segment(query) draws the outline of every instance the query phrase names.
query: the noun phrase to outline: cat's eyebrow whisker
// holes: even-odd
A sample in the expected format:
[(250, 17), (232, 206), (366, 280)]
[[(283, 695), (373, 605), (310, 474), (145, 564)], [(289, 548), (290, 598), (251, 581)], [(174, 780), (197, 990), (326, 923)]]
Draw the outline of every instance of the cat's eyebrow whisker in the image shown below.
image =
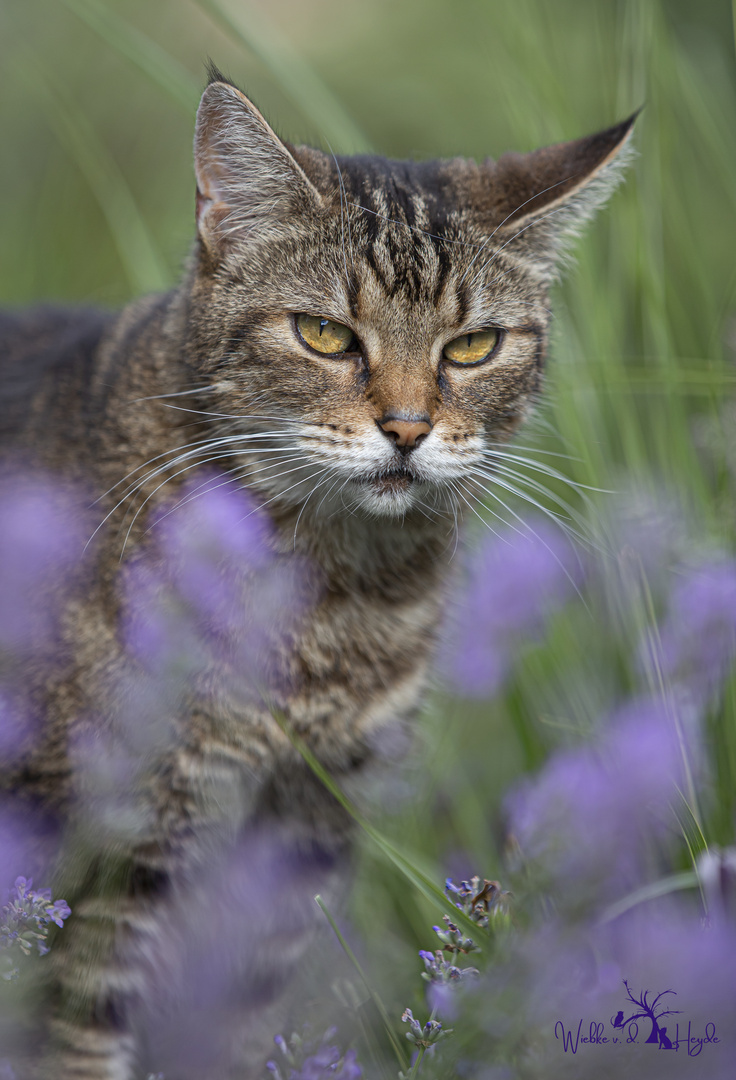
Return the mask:
[[(487, 261), (483, 263), (470, 282), (471, 287), (482, 273), (486, 271), (509, 245), (530, 228), (542, 223), (550, 217), (563, 211), (567, 208), (563, 206), (546, 212), (539, 217), (534, 219), (512, 235), (510, 239), (492, 253), (491, 257)], [(511, 269), (517, 269), (516, 266)]]
[[(475, 274), (470, 283), (471, 287), (482, 273), (486, 271), (509, 245), (530, 228), (541, 223), (550, 217), (565, 211), (566, 207), (564, 205), (548, 211), (534, 219), (511, 236), (500, 248), (496, 249)], [(513, 266), (508, 270), (495, 277), (488, 283), (489, 287), (496, 284), (509, 274), (518, 270), (523, 271), (523, 267)]]
[(504, 306), (508, 304), (513, 305), (530, 306), (536, 309), (540, 309), (548, 314), (554, 320), (554, 313), (551, 308), (549, 308), (537, 301), (524, 301), (511, 299), (504, 297), (501, 302)]
[(342, 172), (336, 156), (328, 141), (328, 146), (336, 167), (338, 175), (340, 198), (340, 211), (341, 245), (345, 270), (346, 284), (346, 288), (349, 288), (350, 282), (350, 275), (348, 269), (345, 242), (345, 219), (347, 218), (348, 231), (350, 236), (351, 260), (354, 267), (354, 255), (347, 204), (347, 198), (345, 190)]
[(466, 270), (460, 282), (462, 284), (477, 258), (478, 258), (485, 247), (493, 238), (500, 229), (521, 209), (540, 196), (552, 190), (556, 187), (566, 183), (575, 178), (577, 174), (573, 174), (536, 193), (520, 204), (503, 219), (493, 230), (483, 243)]

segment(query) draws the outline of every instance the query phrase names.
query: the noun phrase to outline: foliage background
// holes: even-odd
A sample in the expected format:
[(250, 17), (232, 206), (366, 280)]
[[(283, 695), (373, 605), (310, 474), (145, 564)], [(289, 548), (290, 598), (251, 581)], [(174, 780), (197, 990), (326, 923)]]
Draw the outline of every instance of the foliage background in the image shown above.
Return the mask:
[[(502, 798), (513, 778), (538, 767), (555, 746), (578, 741), (633, 681), (626, 650), (645, 617), (647, 557), (623, 525), (642, 513), (663, 542), (659, 571), (688, 553), (733, 549), (736, 453), (734, 382), (736, 107), (733, 12), (725, 0), (311, 0), (3, 0), (0, 10), (0, 300), (8, 307), (41, 300), (118, 305), (141, 292), (174, 284), (193, 236), (192, 129), (207, 56), (245, 88), (283, 136), (347, 152), (369, 148), (391, 156), (497, 155), (506, 149), (524, 150), (603, 128), (645, 105), (635, 133), (639, 155), (625, 184), (579, 244), (576, 267), (558, 291), (547, 406), (522, 442), (571, 455), (562, 468), (576, 482), (609, 491), (575, 504), (605, 545), (612, 570), (608, 585), (558, 617), (545, 639), (524, 650), (504, 691), (488, 704), (435, 693), (426, 714), (427, 745), (407, 778), (409, 797), (397, 800), (382, 823), (438, 881), (449, 871), (502, 876)], [(395, 1004), (404, 1005), (416, 976), (407, 960), (422, 945), (433, 914), (367, 847), (353, 911), (378, 970), (381, 958), (393, 957)], [(732, 691), (709, 723), (715, 766), (704, 806), (704, 835), (710, 842), (732, 843), (736, 781), (736, 732)]]

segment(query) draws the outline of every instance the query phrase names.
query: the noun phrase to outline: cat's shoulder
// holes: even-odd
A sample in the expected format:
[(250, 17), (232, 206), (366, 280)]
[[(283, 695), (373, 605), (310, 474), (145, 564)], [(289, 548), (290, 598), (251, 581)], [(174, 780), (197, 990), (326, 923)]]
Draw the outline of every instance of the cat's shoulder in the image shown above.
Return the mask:
[(91, 307), (66, 307), (54, 305), (42, 305), (18, 312), (0, 310), (0, 440), (9, 440), (19, 435), (25, 425), (34, 400), (42, 392), (50, 393), (54, 384), (67, 383), (73, 372), (74, 381), (83, 385), (91, 372), (100, 342), (115, 318), (115, 313)]

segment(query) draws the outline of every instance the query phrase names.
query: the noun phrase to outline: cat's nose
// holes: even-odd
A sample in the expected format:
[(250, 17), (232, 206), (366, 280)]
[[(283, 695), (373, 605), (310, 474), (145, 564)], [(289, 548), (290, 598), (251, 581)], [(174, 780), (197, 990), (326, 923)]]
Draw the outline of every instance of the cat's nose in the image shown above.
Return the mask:
[(432, 427), (428, 417), (414, 417), (404, 418), (393, 416), (388, 416), (377, 423), (385, 434), (394, 440), (397, 447), (404, 451), (411, 449), (417, 445), (419, 441), (429, 433)]

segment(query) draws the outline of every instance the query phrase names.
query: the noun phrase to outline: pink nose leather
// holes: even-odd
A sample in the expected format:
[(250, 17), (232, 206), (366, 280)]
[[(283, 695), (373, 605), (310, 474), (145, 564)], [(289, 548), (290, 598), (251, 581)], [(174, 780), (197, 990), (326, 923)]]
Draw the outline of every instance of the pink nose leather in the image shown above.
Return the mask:
[(431, 424), (421, 421), (407, 421), (396, 419), (390, 419), (380, 424), (383, 432), (396, 434), (396, 446), (401, 447), (414, 447), (420, 437), (429, 433), (431, 429)]

